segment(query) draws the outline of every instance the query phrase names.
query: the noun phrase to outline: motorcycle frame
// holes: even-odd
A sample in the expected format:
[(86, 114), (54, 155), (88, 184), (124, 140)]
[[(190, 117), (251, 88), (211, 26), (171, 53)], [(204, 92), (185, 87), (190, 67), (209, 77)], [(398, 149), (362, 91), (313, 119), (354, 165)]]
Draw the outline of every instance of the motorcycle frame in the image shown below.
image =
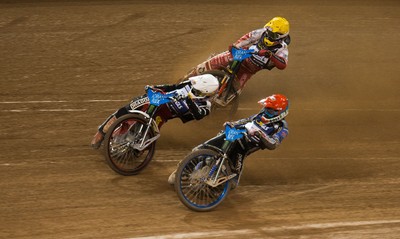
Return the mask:
[[(225, 139), (221, 149), (211, 145), (203, 145), (214, 149), (218, 149), (218, 151), (220, 155), (216, 163), (210, 171), (208, 176), (211, 180), (212, 182), (207, 184), (213, 187), (215, 187), (235, 177), (237, 174), (235, 173), (231, 175), (228, 175), (226, 179), (224, 180), (218, 180), (220, 174), (222, 170), (225, 160), (228, 160), (229, 164), (230, 164), (228, 155), (233, 144), (237, 142), (237, 141), (241, 139), (238, 139), (234, 141), (230, 141)], [(215, 170), (217, 170), (217, 172), (213, 178), (212, 175), (214, 174)], [(231, 167), (231, 165), (228, 166)]]
[[(148, 109), (144, 112), (139, 110), (130, 110), (129, 112), (138, 114), (143, 116), (147, 121), (146, 128), (141, 140), (140, 145), (140, 147), (143, 147), (144, 142), (149, 129), (151, 126), (153, 127), (155, 132), (159, 135), (160, 133), (159, 127), (153, 118), (156, 112), (157, 112), (158, 106), (157, 106), (150, 104)], [(141, 125), (140, 131), (141, 133), (143, 129), (143, 125)]]

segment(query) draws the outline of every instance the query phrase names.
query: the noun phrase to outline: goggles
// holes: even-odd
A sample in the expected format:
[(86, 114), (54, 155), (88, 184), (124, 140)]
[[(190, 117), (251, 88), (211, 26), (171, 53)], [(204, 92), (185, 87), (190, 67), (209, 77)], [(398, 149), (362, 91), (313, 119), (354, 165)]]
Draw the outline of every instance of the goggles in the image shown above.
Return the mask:
[(194, 95), (198, 97), (203, 97), (207, 95), (205, 94), (204, 94), (200, 91), (193, 88), (191, 89), (193, 90), (191, 90), (193, 94)]
[(282, 35), (278, 33), (273, 32), (268, 29), (266, 30), (266, 34), (265, 36), (268, 40), (273, 42), (276, 41), (277, 41), (282, 38)]
[(267, 117), (268, 115), (268, 118), (271, 118), (279, 115), (280, 111), (272, 109), (273, 108), (266, 108), (264, 109), (264, 113)]

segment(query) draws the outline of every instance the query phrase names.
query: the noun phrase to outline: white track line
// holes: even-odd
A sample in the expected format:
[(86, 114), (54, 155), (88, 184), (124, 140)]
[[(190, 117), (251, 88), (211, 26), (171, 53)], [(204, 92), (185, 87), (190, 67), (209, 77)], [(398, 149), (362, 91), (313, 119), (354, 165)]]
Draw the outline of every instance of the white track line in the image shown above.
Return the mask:
[(202, 238), (219, 237), (223, 237), (235, 235), (246, 235), (253, 234), (255, 230), (248, 230), (244, 229), (246, 230), (231, 230), (233, 231), (225, 230), (217, 231), (205, 232), (201, 232), (183, 233), (164, 235), (156, 236), (144, 237), (140, 237), (128, 238), (131, 239), (169, 239), (196, 238)]
[[(130, 102), (126, 99), (93, 99), (91, 100), (72, 101), (64, 100), (53, 100), (31, 101), (0, 101), (0, 104), (42, 104), (73, 103), (85, 103), (108, 102)], [(81, 109), (15, 109), (1, 110), (1, 112), (5, 112), (18, 113), (31, 111), (52, 112), (69, 112), (86, 111), (89, 109), (83, 108)], [(345, 109), (339, 109), (345, 111), (355, 111), (368, 112), (372, 111), (381, 112), (399, 112), (400, 109), (372, 109), (350, 108)], [(240, 111), (258, 111), (260, 108), (246, 108), (241, 107), (237, 109)], [(337, 111), (337, 109), (319, 109), (319, 111)], [(315, 109), (310, 109), (306, 108), (299, 110), (306, 111), (315, 111)]]
[(200, 232), (182, 233), (163, 235), (143, 237), (132, 237), (126, 239), (174, 239), (197, 238), (224, 237), (228, 238), (234, 236), (246, 235), (247, 239), (251, 234), (256, 235), (260, 234), (259, 230), (266, 232), (279, 232), (299, 230), (310, 229), (328, 229), (344, 227), (352, 227), (373, 226), (377, 226), (387, 224), (396, 224), (400, 223), (400, 220), (377, 220), (375, 221), (364, 221), (344, 222), (322, 223), (306, 224), (291, 226), (265, 227), (258, 229), (229, 230), (225, 230), (205, 232)]
[(7, 112), (18, 113), (31, 111), (44, 112), (77, 112), (86, 111), (89, 109), (37, 109), (33, 110), (23, 109), (13, 109), (11, 110), (3, 110), (0, 112)]
[[(163, 163), (175, 163), (180, 161), (182, 157), (184, 157), (188, 152), (183, 150), (181, 154), (174, 155), (178, 158), (176, 159), (161, 159), (161, 155), (159, 159), (159, 157), (155, 157), (152, 161), (152, 162)], [(315, 159), (328, 159), (332, 160), (337, 159), (347, 159), (366, 160), (397, 160), (400, 158), (396, 157), (381, 157), (363, 158), (359, 158), (350, 157), (346, 158), (312, 158)], [(66, 158), (74, 158), (72, 159), (81, 158), (85, 158), (92, 157), (97, 158), (100, 156), (96, 155), (84, 155), (80, 156), (70, 156), (60, 157), (44, 158), (40, 158), (43, 160), (45, 159), (45, 161), (39, 163), (47, 163), (48, 161)], [(24, 163), (14, 163), (10, 162), (12, 163), (0, 163), (0, 166), (13, 166), (24, 165)], [(292, 158), (273, 158), (277, 160), (288, 159), (310, 159), (308, 158), (294, 157)], [(89, 145), (87, 149), (81, 149), (84, 150), (93, 150)], [(63, 161), (56, 161), (56, 163), (66, 163)], [(33, 164), (33, 162), (29, 162), (29, 164)], [(160, 149), (159, 152), (162, 152), (162, 149)], [(257, 158), (260, 159), (262, 158)], [(55, 162), (50, 162), (53, 163)]]
[(38, 111), (43, 112), (70, 112), (81, 111), (85, 111), (88, 109), (38, 109)]
[[(17, 113), (33, 111), (52, 112), (62, 112), (81, 111), (86, 111), (89, 109), (83, 108), (81, 109), (15, 109), (5, 110), (1, 110), (1, 112), (6, 112)], [(378, 110), (362, 109), (342, 109), (340, 110), (349, 111), (361, 111), (359, 112), (367, 111), (371, 111), (390, 112), (400, 112), (400, 109), (382, 109)], [(250, 111), (250, 109), (250, 108), (239, 108), (238, 111)], [(300, 109), (303, 111), (317, 111), (314, 109)], [(251, 109), (251, 111), (257, 112), (259, 109)], [(108, 111), (112, 111), (116, 109), (109, 109), (111, 110), (107, 110)], [(335, 109), (331, 109), (331, 111), (336, 111)], [(105, 110), (101, 110), (104, 111), (106, 111)], [(324, 110), (327, 111), (329, 110)]]
[[(88, 102), (93, 102), (91, 103), (100, 102), (127, 102), (130, 100), (126, 99), (94, 99), (90, 100), (83, 100), (79, 101), (73, 100), (74, 101), (62, 100), (45, 100), (39, 101), (41, 100), (31, 101), (0, 101), (0, 104), (30, 104), (51, 103), (67, 103)], [(340, 109), (340, 110), (349, 111), (400, 111), (400, 109), (372, 109), (352, 108), (351, 108), (344, 109)], [(246, 108), (240, 107), (242, 108), (238, 108), (238, 110), (247, 111), (259, 110), (259, 108)], [(319, 111), (335, 111), (339, 109), (337, 109), (319, 109)], [(305, 108), (303, 109), (300, 110), (312, 111), (315, 111), (315, 109), (311, 109)]]
[(6, 101), (0, 102), (0, 104), (28, 104), (47, 103), (67, 103), (86, 102), (113, 102), (128, 101), (127, 99), (123, 100), (113, 99), (109, 99), (111, 100), (88, 100), (76, 101), (58, 100), (50, 101), (52, 100), (34, 101)]
[[(128, 100), (123, 100), (112, 99), (108, 100), (88, 100), (76, 101), (58, 100), (52, 101), (48, 100), (38, 101), (6, 101), (0, 102), (0, 104), (46, 104), (51, 103), (49, 104), (66, 103), (89, 102), (91, 103), (96, 102), (128, 102)], [(77, 112), (88, 111), (88, 109), (86, 108), (79, 108), (77, 109), (19, 109), (1, 110), (1, 112), (19, 113), (32, 111), (41, 112)]]
[[(339, 158), (333, 157), (314, 157), (311, 159), (322, 160), (353, 160), (351, 159), (358, 160), (397, 160), (400, 158), (398, 157), (337, 157)], [(310, 157), (275, 157), (274, 160), (294, 160), (292, 159), (301, 160), (310, 159)], [(153, 160), (153, 161), (160, 162), (176, 162), (181, 160), (180, 158), (178, 159), (163, 159), (156, 156)], [(192, 151), (188, 151), (182, 150), (184, 151), (179, 151), (180, 153), (176, 154), (177, 157), (181, 157), (182, 155), (186, 155)], [(261, 160), (266, 160), (266, 158), (262, 158), (258, 157), (256, 158), (251, 158), (251, 160), (256, 160), (254, 159)], [(162, 150), (161, 148), (160, 151)]]
[(26, 104), (43, 103), (65, 103), (70, 101), (58, 100), (60, 101), (6, 101), (0, 102), (0, 104)]
[(81, 102), (123, 102), (121, 101), (126, 102), (127, 102), (130, 100), (127, 99), (123, 100), (85, 100)]
[[(396, 112), (400, 111), (400, 109), (371, 109), (353, 108), (346, 108), (344, 109), (340, 109), (341, 112), (342, 111), (360, 111), (383, 112)], [(305, 108), (303, 109), (298, 109), (296, 110), (307, 111), (338, 111), (339, 109), (330, 109), (322, 108), (317, 110), (315, 109), (311, 109)], [(260, 108), (238, 108), (239, 111), (256, 111), (260, 110)]]
[(345, 222), (323, 223), (310, 224), (306, 224), (294, 226), (290, 226), (274, 227), (269, 228), (267, 227), (261, 228), (261, 230), (269, 232), (279, 231), (294, 230), (315, 229), (325, 229), (343, 227), (353, 227), (366, 226), (377, 225), (392, 224), (396, 224), (400, 223), (400, 220), (378, 220), (374, 221), (365, 221)]

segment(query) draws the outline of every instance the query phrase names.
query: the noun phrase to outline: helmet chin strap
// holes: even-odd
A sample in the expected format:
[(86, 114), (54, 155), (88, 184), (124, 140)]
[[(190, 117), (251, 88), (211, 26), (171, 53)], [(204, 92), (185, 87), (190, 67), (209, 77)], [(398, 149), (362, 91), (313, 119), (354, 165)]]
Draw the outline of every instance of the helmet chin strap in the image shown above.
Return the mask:
[(277, 122), (281, 120), (287, 116), (289, 112), (289, 110), (287, 110), (281, 114), (280, 115), (269, 119), (263, 120), (263, 123), (267, 123), (265, 124)]

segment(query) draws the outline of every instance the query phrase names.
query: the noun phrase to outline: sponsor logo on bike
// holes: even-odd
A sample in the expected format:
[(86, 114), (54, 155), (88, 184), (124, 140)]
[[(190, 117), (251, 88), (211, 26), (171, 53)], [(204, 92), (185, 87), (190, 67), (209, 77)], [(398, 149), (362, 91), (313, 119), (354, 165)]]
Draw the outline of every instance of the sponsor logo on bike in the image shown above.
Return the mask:
[(131, 103), (130, 105), (131, 109), (135, 109), (144, 105), (145, 104), (149, 103), (149, 98), (147, 97), (143, 97), (143, 98), (136, 100), (132, 102)]
[(183, 108), (182, 104), (178, 101), (177, 102), (176, 100), (175, 105), (179, 110)]
[(153, 94), (153, 96), (151, 98), (150, 102), (153, 104), (160, 104), (161, 100), (165, 99), (164, 98), (162, 95), (158, 94)]
[(229, 130), (227, 133), (226, 138), (229, 140), (234, 140), (240, 137), (237, 137), (242, 133), (239, 131), (237, 131), (233, 129), (234, 130)]

